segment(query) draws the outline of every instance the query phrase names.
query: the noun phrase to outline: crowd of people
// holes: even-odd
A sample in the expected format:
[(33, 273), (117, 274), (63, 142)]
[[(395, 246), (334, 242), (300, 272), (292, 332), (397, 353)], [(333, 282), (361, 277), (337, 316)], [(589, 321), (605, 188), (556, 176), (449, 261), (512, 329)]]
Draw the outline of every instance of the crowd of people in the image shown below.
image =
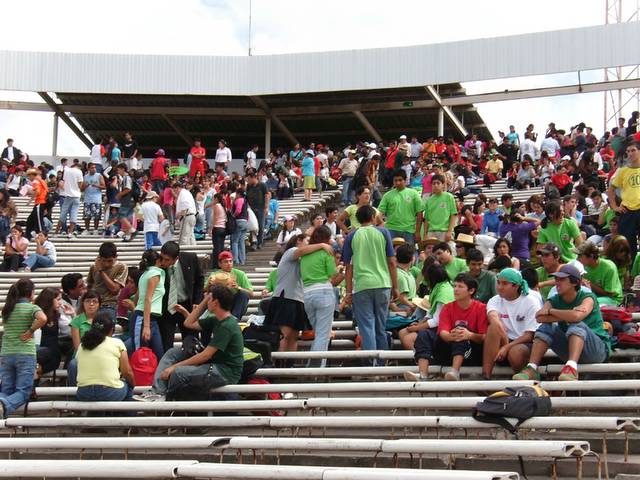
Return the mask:
[[(389, 349), (395, 343), (414, 351), (419, 371), (405, 373), (407, 381), (427, 380), (430, 363), (453, 365), (445, 379), (459, 380), (462, 365), (481, 365), (484, 378), (491, 378), (495, 365), (510, 365), (516, 379), (539, 379), (538, 368), (548, 348), (565, 362), (559, 380), (577, 380), (579, 364), (604, 362), (610, 357), (614, 327), (603, 320), (601, 305), (621, 306), (640, 273), (636, 242), (640, 226), (639, 137), (635, 112), (630, 121), (598, 138), (582, 123), (564, 132), (550, 123), (541, 142), (530, 124), (521, 137), (512, 127), (495, 142), (470, 135), (460, 144), (452, 138), (400, 138), (383, 144), (360, 142), (337, 150), (318, 144), (275, 150), (258, 163), (256, 145), (244, 155), (244, 172), (228, 172), (232, 152), (222, 139), (211, 162), (198, 139), (182, 161), (169, 160), (160, 148), (146, 169), (138, 145), (127, 132), (121, 147), (113, 137), (93, 146), (89, 162), (63, 160), (61, 166), (35, 165), (10, 140), (2, 154), (0, 179), (0, 238), (6, 246), (1, 271), (31, 271), (56, 265), (56, 250), (48, 235), (102, 235), (127, 241), (144, 234), (145, 250), (137, 267), (119, 262), (116, 241), (104, 241), (89, 272), (65, 274), (59, 288), (44, 288), (35, 299), (33, 281), (21, 278), (11, 288), (4, 304), (0, 404), (6, 416), (28, 400), (35, 380), (64, 364), (81, 401), (132, 399), (135, 376), (134, 356), (146, 345), (157, 359), (152, 391), (134, 398), (153, 402), (195, 385), (208, 389), (241, 381), (246, 354), (241, 324), (251, 298), (262, 296), (256, 325), (280, 332), (279, 350), (296, 351), (299, 338), (311, 339), (311, 351), (329, 349), (334, 317), (352, 317), (357, 328), (356, 347), (365, 350)], [(293, 216), (281, 216), (278, 202), (301, 190), (306, 201), (341, 183), (340, 206), (329, 206), (303, 233)], [(264, 291), (256, 293), (243, 268), (247, 247), (260, 250), (267, 239), (275, 240), (278, 250)], [(195, 244), (196, 239), (210, 238), (213, 271), (205, 278), (205, 264), (181, 247)], [(540, 187), (540, 193), (493, 196), (490, 189), (499, 179), (517, 191)], [(18, 222), (14, 196), (28, 196), (32, 210), (26, 222)], [(61, 214), (54, 225), (52, 210), (59, 203)], [(176, 330), (181, 334), (182, 348), (173, 346)], [(310, 366), (325, 366), (325, 360), (312, 360)], [(77, 222), (82, 201), (84, 224)]]

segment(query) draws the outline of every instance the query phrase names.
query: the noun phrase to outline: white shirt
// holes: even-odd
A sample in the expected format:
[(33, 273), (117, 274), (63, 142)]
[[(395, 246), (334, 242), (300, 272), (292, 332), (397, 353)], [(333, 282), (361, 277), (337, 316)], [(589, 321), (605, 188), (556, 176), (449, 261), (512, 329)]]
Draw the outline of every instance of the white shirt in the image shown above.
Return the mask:
[(80, 198), (81, 196), (80, 184), (83, 182), (83, 177), (82, 172), (79, 168), (75, 167), (69, 167), (64, 170), (63, 181), (64, 181), (63, 196), (68, 197), (73, 197)]
[(537, 300), (531, 296), (519, 296), (516, 300), (508, 301), (497, 295), (490, 299), (487, 305), (487, 315), (492, 311), (496, 311), (505, 328), (507, 335), (510, 340), (514, 340), (520, 337), (526, 332), (532, 332), (536, 331), (539, 325), (536, 320), (535, 314), (542, 308)]
[(57, 259), (56, 250), (55, 245), (47, 239), (43, 244), (42, 246), (46, 249), (46, 256), (48, 257), (55, 263)]
[(176, 203), (176, 214), (185, 210), (187, 210), (189, 214), (196, 214), (196, 207), (194, 198), (192, 194), (187, 190), (183, 188), (178, 196)]
[(96, 165), (102, 165), (101, 146), (100, 144), (95, 144), (91, 149), (90, 158), (90, 162)]
[(160, 225), (160, 220), (159, 220), (162, 215), (162, 211), (159, 205), (154, 201), (149, 200), (142, 203), (141, 210), (143, 215), (144, 227), (144, 232), (158, 232)]
[(225, 147), (221, 149), (220, 148), (216, 150), (215, 163), (227, 164), (227, 163), (231, 162), (232, 158), (232, 155), (231, 150), (227, 147)]
[[(257, 167), (257, 158), (256, 153), (252, 150), (250, 150), (246, 155), (247, 162), (246, 163), (246, 169), (256, 169)], [(217, 155), (216, 157), (216, 162), (217, 160)]]
[(133, 158), (127, 159), (127, 162), (129, 171), (134, 171), (140, 169), (140, 164), (139, 160), (135, 157), (131, 157)]
[(16, 147), (7, 147), (7, 157), (9, 161), (13, 161), (15, 157), (14, 154), (15, 153), (14, 148)]
[(170, 222), (166, 219), (161, 222), (160, 227), (158, 231), (158, 238), (163, 246), (168, 241), (173, 240), (173, 231)]
[(523, 160), (525, 154), (528, 154), (534, 161), (537, 157), (537, 149), (535, 144), (532, 140), (527, 138), (521, 143), (520, 148), (520, 152), (521, 160)]
[(540, 151), (546, 151), (551, 158), (556, 155), (556, 151), (560, 150), (560, 146), (556, 139), (552, 137), (547, 137), (542, 141)]

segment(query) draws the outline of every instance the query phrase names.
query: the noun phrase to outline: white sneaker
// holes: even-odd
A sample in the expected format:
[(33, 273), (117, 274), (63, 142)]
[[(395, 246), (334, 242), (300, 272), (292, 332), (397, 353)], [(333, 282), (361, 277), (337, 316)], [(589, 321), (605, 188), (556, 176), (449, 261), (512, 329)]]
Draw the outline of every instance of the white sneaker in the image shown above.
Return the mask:
[(150, 402), (165, 401), (167, 396), (161, 394), (157, 394), (152, 391), (148, 391), (141, 394), (131, 396), (133, 400), (144, 402)]
[(125, 234), (123, 231), (119, 231), (116, 233), (116, 237), (121, 238), (122, 238), (126, 235)]
[(426, 381), (427, 379), (428, 378), (423, 377), (418, 373), (413, 372), (409, 371), (405, 371), (403, 374), (404, 379), (409, 382), (417, 382)]
[(70, 233), (67, 234), (67, 239), (69, 240), (73, 239), (73, 235)]
[(452, 370), (447, 371), (444, 376), (445, 381), (460, 381), (460, 372), (452, 369)]

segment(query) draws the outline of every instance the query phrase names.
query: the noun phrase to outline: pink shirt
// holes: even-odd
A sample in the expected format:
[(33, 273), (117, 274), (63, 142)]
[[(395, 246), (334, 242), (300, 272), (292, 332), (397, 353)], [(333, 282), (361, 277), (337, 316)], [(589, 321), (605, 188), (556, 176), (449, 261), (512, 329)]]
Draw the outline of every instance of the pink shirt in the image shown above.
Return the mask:
[(226, 213), (224, 208), (218, 203), (214, 205), (214, 218), (215, 219), (213, 226), (215, 228), (226, 228)]
[(172, 190), (170, 187), (166, 187), (163, 191), (163, 204), (166, 205), (173, 205), (174, 203), (174, 199)]
[(423, 194), (428, 193), (432, 193), (432, 180), (434, 173), (430, 173), (422, 178), (422, 192)]

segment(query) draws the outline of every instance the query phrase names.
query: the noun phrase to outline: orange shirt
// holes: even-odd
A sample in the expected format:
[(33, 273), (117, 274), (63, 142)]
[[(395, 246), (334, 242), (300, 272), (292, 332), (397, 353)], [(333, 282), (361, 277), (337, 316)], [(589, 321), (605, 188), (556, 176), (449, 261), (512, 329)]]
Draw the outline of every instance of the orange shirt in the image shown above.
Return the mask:
[(42, 179), (38, 178), (32, 181), (32, 187), (35, 193), (35, 197), (34, 200), (36, 205), (45, 204), (47, 196), (48, 190), (47, 184)]

